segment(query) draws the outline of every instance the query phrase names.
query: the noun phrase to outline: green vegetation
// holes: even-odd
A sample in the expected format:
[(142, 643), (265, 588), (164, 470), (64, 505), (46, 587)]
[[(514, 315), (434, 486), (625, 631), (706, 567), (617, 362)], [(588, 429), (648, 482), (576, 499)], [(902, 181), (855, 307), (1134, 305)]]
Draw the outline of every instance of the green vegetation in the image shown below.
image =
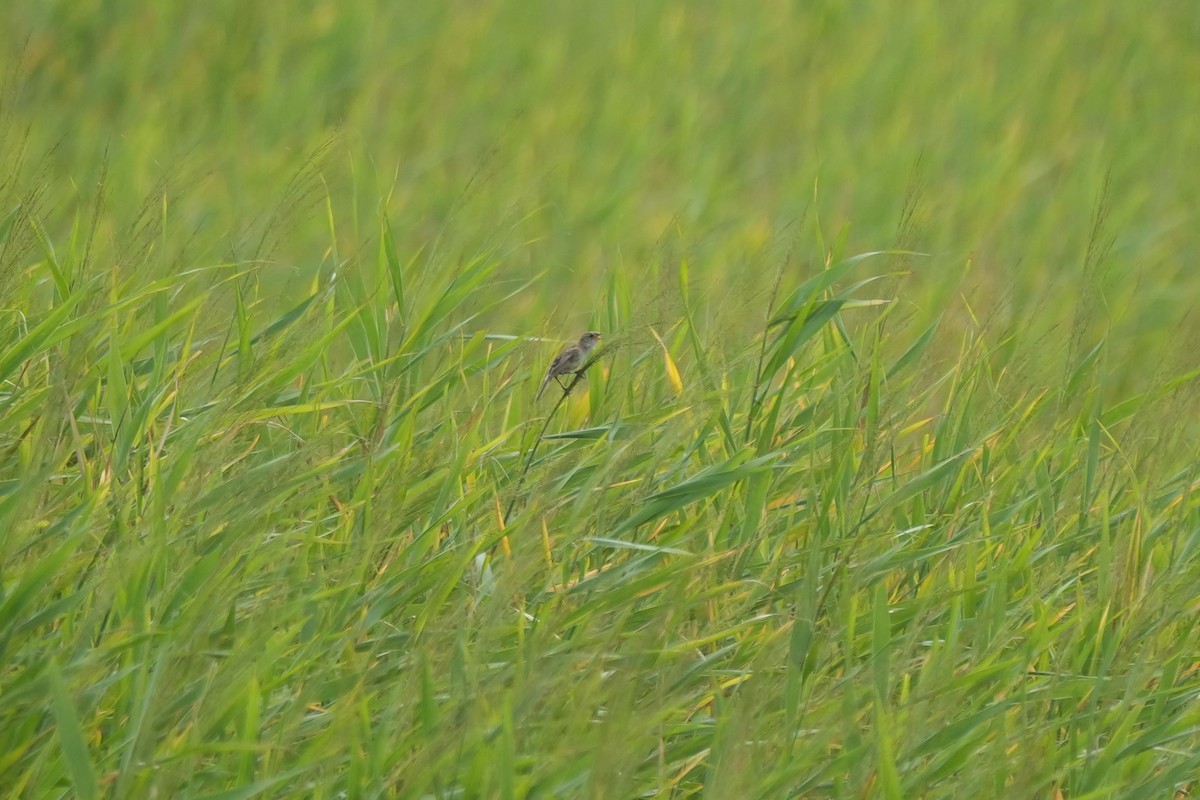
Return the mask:
[[(1200, 20), (1191, 3), (679, 2), (498, 2), (19, 0), (0, 11), (0, 795), (25, 798), (782, 797), (1177, 798), (1200, 792), (1200, 358), (1200, 169)], [(588, 328), (606, 333), (599, 357), (568, 398), (531, 399), (553, 353)]]

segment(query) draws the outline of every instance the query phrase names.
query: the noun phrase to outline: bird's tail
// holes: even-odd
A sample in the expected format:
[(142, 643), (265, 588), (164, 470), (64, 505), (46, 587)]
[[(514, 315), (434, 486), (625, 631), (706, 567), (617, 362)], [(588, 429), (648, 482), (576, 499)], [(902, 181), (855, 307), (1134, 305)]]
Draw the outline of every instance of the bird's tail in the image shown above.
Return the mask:
[(546, 387), (552, 378), (551, 374), (548, 373), (540, 387), (535, 397), (535, 404), (539, 401)]

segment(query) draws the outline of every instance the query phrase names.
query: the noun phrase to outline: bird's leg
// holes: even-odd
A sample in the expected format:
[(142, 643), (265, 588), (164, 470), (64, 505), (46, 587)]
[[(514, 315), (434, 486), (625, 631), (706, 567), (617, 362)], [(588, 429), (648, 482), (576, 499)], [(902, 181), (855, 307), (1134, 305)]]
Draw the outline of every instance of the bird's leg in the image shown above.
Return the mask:
[(559, 386), (562, 388), (564, 392), (566, 391), (567, 387), (562, 384), (560, 377), (556, 375), (555, 379)]

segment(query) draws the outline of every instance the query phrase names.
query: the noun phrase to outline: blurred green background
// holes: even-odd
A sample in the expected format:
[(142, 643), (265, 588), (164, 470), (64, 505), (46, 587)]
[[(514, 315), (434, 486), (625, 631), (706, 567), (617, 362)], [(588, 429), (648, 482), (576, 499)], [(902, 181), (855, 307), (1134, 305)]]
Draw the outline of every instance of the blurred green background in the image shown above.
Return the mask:
[[(810, 227), (817, 216), (831, 241), (847, 225), (849, 251), (902, 246), (931, 255), (913, 262), (901, 299), (916, 315), (963, 314), (962, 294), (976, 316), (1038, 336), (1072, 324), (1082, 304), (1093, 335), (1108, 334), (1118, 358), (1140, 369), (1145, 352), (1200, 333), (1187, 309), (1200, 291), (1195, 211), (1200, 205), (1196, 163), (1200, 148), (1200, 14), (1190, 2), (1076, 5), (1029, 2), (971, 4), (856, 2), (669, 3), (423, 2), (162, 3), (96, 0), (7, 4), (4, 13), (6, 166), (23, 156), (25, 181), (52, 180), (49, 218), (62, 224), (89, 202), (106, 163), (105, 224), (118, 233), (171, 178), (172, 206), (163, 246), (203, 248), (190, 257), (269, 258), (277, 280), (306, 278), (329, 258), (324, 199), (332, 201), (343, 256), (371, 239), (381, 205), (392, 220), (401, 253), (437, 247), (451, 259), (486, 249), (502, 257), (504, 277), (546, 276), (491, 324), (514, 333), (580, 328), (613, 269), (637, 274), (683, 256), (704, 295), (749, 300), (769, 286), (779, 260), (792, 253), (798, 274), (821, 262)], [(288, 181), (319, 150), (319, 177), (288, 196)], [(1104, 216), (1097, 257), (1087, 259), (1098, 213)], [(1051, 335), (1045, 353), (1054, 362), (1068, 334)], [(256, 251), (269, 224), (268, 253)]]

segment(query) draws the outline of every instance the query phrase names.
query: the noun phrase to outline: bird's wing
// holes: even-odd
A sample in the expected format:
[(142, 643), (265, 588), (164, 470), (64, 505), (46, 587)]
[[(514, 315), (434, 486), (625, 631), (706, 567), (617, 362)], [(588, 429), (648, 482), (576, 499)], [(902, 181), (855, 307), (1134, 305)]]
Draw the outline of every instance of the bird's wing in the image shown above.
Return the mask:
[(568, 348), (559, 353), (550, 366), (547, 375), (548, 379), (566, 370), (574, 355), (574, 348)]
[(549, 367), (543, 381), (535, 398), (535, 402), (537, 402), (548, 384), (555, 376), (570, 370), (566, 367), (571, 361), (573, 348), (569, 347), (558, 354)]

